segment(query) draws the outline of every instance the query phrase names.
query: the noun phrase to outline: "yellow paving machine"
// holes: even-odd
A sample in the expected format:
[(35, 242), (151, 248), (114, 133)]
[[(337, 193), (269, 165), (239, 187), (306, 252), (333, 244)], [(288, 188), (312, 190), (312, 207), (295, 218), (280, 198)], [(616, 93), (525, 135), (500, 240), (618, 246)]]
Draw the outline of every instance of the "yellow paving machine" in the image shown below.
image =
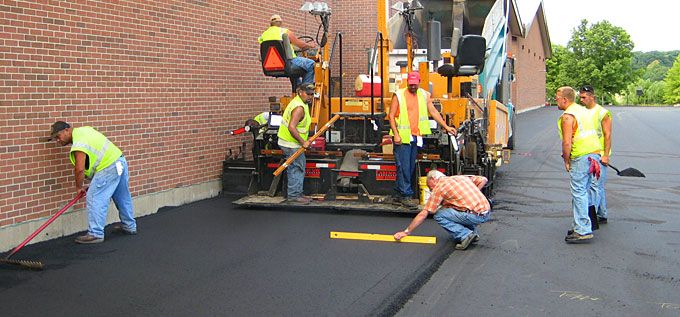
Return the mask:
[[(504, 162), (509, 161), (513, 140), (511, 134), (513, 111), (509, 100), (513, 60), (509, 58), (506, 49), (508, 26), (508, 0), (416, 0), (400, 2), (388, 9), (388, 0), (378, 0), (377, 4), (378, 20), (374, 44), (368, 62), (368, 74), (359, 75), (353, 83), (355, 95), (343, 96), (342, 33), (329, 36), (328, 32), (332, 9), (326, 3), (307, 3), (301, 8), (321, 20), (317, 38), (301, 37), (318, 42), (318, 52), (302, 52), (315, 60), (315, 96), (310, 107), (312, 122), (310, 135), (321, 130), (333, 117), (333, 123), (306, 152), (306, 167), (304, 193), (316, 200), (307, 206), (346, 210), (367, 210), (409, 212), (414, 211), (393, 203), (391, 197), (395, 192), (397, 169), (392, 151), (388, 114), (392, 96), (397, 89), (406, 87), (406, 75), (412, 71), (420, 72), (420, 87), (430, 92), (434, 105), (447, 123), (459, 131), (455, 137), (444, 132), (431, 119), (432, 134), (423, 137), (423, 146), (418, 151), (413, 192), (423, 195), (417, 180), (430, 170), (437, 169), (448, 175), (469, 174), (482, 175), (490, 179), (483, 191), (488, 196), (492, 196), (496, 169)], [(285, 200), (285, 177), (278, 177), (273, 174), (285, 161), (276, 141), (281, 115), (292, 96), (270, 97), (270, 115), (267, 124), (250, 129), (254, 136), (253, 161), (229, 160), (224, 161), (224, 190), (241, 188), (247, 195), (233, 203), (242, 206), (272, 207), (296, 205)], [(289, 78), (293, 85), (300, 74), (289, 62), (292, 55), (285, 37), (278, 43), (261, 43), (261, 57), (264, 75)], [(396, 12), (388, 19), (389, 11)]]

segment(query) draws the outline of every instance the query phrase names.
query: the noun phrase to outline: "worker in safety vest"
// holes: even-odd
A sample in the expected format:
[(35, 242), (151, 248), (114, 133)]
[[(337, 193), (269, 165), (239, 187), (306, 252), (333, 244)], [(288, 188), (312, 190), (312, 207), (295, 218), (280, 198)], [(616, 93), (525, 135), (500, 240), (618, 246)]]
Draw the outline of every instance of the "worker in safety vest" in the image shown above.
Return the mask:
[[(73, 128), (67, 123), (62, 121), (57, 121), (51, 127), (51, 134), (50, 139), (55, 140), (60, 145), (71, 145), (69, 156), (71, 162), (74, 166), (75, 188), (78, 194), (86, 193), (86, 205), (88, 212), (88, 234), (76, 237), (75, 242), (83, 244), (100, 243), (104, 241), (104, 232), (109, 204), (112, 198), (119, 211), (119, 216), (122, 223), (114, 225), (114, 230), (126, 234), (137, 234), (137, 229), (129, 186), (128, 165), (120, 149), (109, 140), (101, 133), (89, 126)], [(85, 177), (92, 179), (89, 186), (85, 184)]]
[[(259, 134), (263, 133), (266, 131), (270, 116), (270, 112), (262, 112), (255, 116), (254, 118), (246, 120), (244, 124), (244, 132), (248, 132), (253, 131), (253, 128), (260, 127), (258, 133)], [(237, 134), (236, 132), (231, 134)], [(240, 129), (236, 131), (240, 131)]]
[(270, 27), (262, 33), (262, 35), (258, 38), (259, 44), (265, 41), (274, 40), (282, 41), (282, 34), (287, 34), (291, 45), (291, 49), (293, 53), (293, 58), (290, 62), (294, 65), (305, 70), (305, 74), (300, 83), (305, 84), (314, 83), (314, 61), (310, 59), (296, 56), (293, 45), (297, 47), (301, 50), (316, 48), (318, 46), (313, 42), (305, 42), (297, 38), (291, 30), (282, 27), (282, 18), (278, 15), (271, 15), (270, 22)]
[[(607, 223), (607, 211), (605, 185), (607, 178), (607, 171), (606, 167), (609, 162), (609, 157), (611, 153), (611, 142), (612, 120), (611, 112), (600, 105), (596, 103), (593, 86), (585, 85), (579, 90), (580, 100), (581, 104), (587, 108), (594, 123), (597, 128), (597, 134), (599, 139), (600, 151), (601, 156), (600, 161), (601, 165), (599, 177), (594, 178), (589, 191), (590, 204), (589, 209), (594, 209), (599, 224)], [(592, 215), (593, 210), (589, 211)]]
[(408, 87), (397, 91), (392, 98), (389, 115), (389, 120), (393, 137), (395, 162), (397, 167), (396, 192), (395, 200), (410, 208), (417, 208), (417, 203), (412, 200), (414, 194), (412, 182), (416, 166), (417, 148), (423, 145), (422, 136), (431, 134), (429, 115), (448, 133), (456, 135), (456, 129), (448, 126), (440, 114), (434, 107), (429, 92), (419, 88), (420, 76), (418, 72), (410, 72), (407, 78)]
[(593, 238), (591, 220), (588, 214), (589, 199), (588, 190), (592, 181), (591, 163), (600, 161), (600, 143), (597, 133), (597, 127), (589, 111), (585, 108), (575, 103), (575, 90), (570, 87), (562, 87), (557, 90), (555, 99), (560, 110), (564, 111), (558, 120), (558, 128), (562, 144), (562, 155), (566, 170), (570, 175), (570, 179), (572, 199), (572, 208), (574, 220), (573, 229), (569, 231), (564, 240), (568, 243), (587, 241)]
[[(314, 95), (314, 84), (299, 85), (296, 90), (298, 94), (288, 104), (283, 112), (282, 119), (278, 132), (278, 144), (287, 159), (291, 156), (301, 147), (308, 149), (311, 142), (308, 141), (308, 135), (311, 124), (311, 118), (308, 105), (312, 100)], [(312, 200), (303, 196), (303, 188), (306, 165), (306, 160), (304, 152), (287, 167), (287, 200), (300, 203), (308, 203)]]

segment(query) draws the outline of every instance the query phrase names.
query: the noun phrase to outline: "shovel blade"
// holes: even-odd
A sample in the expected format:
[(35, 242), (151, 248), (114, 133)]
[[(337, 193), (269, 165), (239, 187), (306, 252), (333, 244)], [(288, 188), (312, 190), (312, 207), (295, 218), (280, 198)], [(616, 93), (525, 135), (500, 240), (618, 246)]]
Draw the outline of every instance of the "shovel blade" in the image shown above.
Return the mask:
[(642, 172), (634, 168), (627, 168), (618, 173), (619, 176), (630, 177), (646, 177)]

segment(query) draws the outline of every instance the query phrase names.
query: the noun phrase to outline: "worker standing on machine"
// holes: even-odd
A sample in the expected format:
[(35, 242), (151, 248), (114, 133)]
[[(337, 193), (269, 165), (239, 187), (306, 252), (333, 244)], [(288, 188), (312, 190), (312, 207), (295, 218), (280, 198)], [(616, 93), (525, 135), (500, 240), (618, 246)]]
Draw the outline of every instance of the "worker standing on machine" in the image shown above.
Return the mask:
[[(308, 104), (311, 102), (314, 95), (315, 87), (313, 84), (305, 84), (297, 87), (297, 96), (290, 101), (283, 112), (282, 121), (278, 131), (278, 144), (287, 159), (291, 156), (301, 147), (308, 149), (311, 142), (308, 141), (308, 134), (311, 123), (311, 118)], [(306, 164), (306, 160), (304, 152), (287, 167), (287, 200), (292, 202), (303, 203), (308, 203), (312, 200), (303, 196), (303, 189)]]
[[(274, 40), (282, 41), (282, 34), (287, 34), (291, 44), (297, 47), (301, 50), (312, 49), (316, 47), (316, 45), (313, 41), (308, 43), (297, 38), (291, 30), (281, 27), (283, 22), (280, 16), (275, 14), (270, 17), (270, 27), (262, 33), (262, 35), (258, 38), (259, 44), (265, 41)], [(314, 61), (307, 58), (296, 56), (293, 48), (291, 47), (293, 54), (293, 58), (291, 59), (291, 63), (296, 66), (305, 70), (305, 74), (301, 82), (303, 84), (307, 84), (314, 83)]]
[(392, 98), (389, 115), (389, 120), (393, 137), (395, 162), (397, 167), (396, 192), (395, 200), (409, 208), (417, 208), (417, 203), (412, 200), (414, 194), (413, 185), (413, 179), (416, 166), (417, 148), (423, 145), (422, 136), (431, 134), (429, 115), (448, 133), (453, 135), (457, 134), (455, 128), (448, 126), (434, 106), (429, 92), (419, 87), (421, 75), (417, 72), (410, 72), (407, 78), (407, 88), (399, 89)]
[[(86, 244), (100, 243), (104, 241), (104, 232), (109, 204), (112, 198), (119, 211), (119, 216), (122, 223), (113, 225), (115, 231), (132, 235), (137, 233), (136, 221), (134, 218), (133, 205), (129, 188), (128, 165), (120, 149), (94, 128), (88, 126), (76, 128), (72, 128), (67, 122), (57, 121), (51, 127), (51, 140), (55, 140), (60, 145), (71, 145), (69, 156), (71, 162), (74, 166), (75, 182), (75, 188), (78, 194), (86, 192), (86, 205), (88, 212), (88, 233), (75, 239), (75, 243)], [(90, 186), (84, 184), (85, 177), (92, 178)]]

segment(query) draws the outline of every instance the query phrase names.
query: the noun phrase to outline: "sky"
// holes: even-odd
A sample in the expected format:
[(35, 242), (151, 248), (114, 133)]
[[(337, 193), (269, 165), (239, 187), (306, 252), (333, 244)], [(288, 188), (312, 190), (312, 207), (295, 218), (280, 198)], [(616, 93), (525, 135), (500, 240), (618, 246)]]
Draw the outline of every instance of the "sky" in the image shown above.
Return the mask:
[[(608, 21), (613, 25), (623, 28), (630, 36), (635, 46), (633, 51), (663, 51), (680, 50), (680, 35), (676, 34), (678, 29), (680, 17), (680, 1), (672, 0), (653, 0), (633, 1), (611, 0), (543, 0), (546, 19), (551, 43), (566, 46), (571, 36), (573, 29), (577, 27), (582, 19), (587, 19), (590, 24), (604, 20)], [(535, 13), (540, 0), (515, 0), (523, 23), (528, 24)]]

